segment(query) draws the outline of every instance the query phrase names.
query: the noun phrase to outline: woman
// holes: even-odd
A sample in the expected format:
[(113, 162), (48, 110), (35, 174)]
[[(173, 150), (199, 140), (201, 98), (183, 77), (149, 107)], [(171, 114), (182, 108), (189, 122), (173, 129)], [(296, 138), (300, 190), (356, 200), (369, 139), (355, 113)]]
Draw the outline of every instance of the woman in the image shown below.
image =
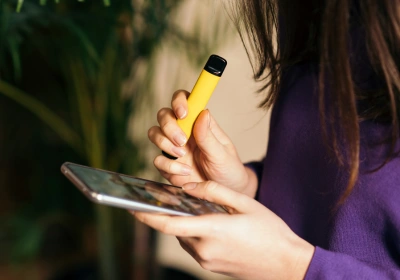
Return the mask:
[[(236, 23), (250, 54), (256, 80), (264, 83), (260, 91), (267, 94), (261, 107), (274, 106), (267, 154), (263, 162), (241, 163), (231, 142), (207, 110), (201, 113), (195, 124), (192, 137), (187, 141), (174, 119), (186, 117), (188, 92), (178, 90), (172, 98), (172, 109), (162, 108), (158, 114), (159, 125), (149, 129), (149, 138), (159, 148), (180, 158), (176, 162), (159, 155), (153, 162), (164, 177), (174, 184), (183, 186), (187, 193), (223, 205), (230, 209), (231, 215), (216, 215), (196, 217), (171, 217), (141, 213), (134, 213), (138, 219), (160, 231), (177, 236), (183, 248), (206, 269), (235, 277), (249, 279), (400, 279), (400, 145), (399, 132), (400, 110), (400, 2), (385, 0), (327, 0), (323, 1), (253, 0), (237, 2)], [(277, 45), (274, 49), (274, 34), (277, 34)]]

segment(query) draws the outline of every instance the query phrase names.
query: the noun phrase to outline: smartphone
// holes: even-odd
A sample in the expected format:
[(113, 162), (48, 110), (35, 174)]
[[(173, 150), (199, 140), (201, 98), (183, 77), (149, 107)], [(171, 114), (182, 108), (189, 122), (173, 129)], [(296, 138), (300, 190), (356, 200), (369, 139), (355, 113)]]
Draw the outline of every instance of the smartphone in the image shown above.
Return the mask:
[(181, 187), (166, 184), (104, 170), (94, 168), (67, 162), (60, 167), (62, 172), (87, 198), (96, 203), (138, 211), (161, 213), (172, 215), (189, 216), (216, 213), (228, 213), (222, 206), (203, 200), (196, 198), (185, 193)]

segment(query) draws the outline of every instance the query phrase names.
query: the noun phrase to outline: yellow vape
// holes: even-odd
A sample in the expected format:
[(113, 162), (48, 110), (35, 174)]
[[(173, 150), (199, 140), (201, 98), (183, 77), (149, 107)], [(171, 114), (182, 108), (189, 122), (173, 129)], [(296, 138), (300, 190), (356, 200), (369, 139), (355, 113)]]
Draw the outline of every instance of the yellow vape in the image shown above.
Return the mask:
[[(183, 119), (178, 119), (177, 122), (180, 127), (186, 135), (188, 140), (191, 135), (194, 123), (201, 111), (204, 110), (214, 90), (217, 85), (224, 70), (228, 62), (223, 58), (217, 55), (211, 55), (208, 60), (192, 90), (188, 98), (188, 112), (187, 116)], [(177, 158), (164, 152), (163, 153), (165, 156), (171, 159), (175, 159)]]

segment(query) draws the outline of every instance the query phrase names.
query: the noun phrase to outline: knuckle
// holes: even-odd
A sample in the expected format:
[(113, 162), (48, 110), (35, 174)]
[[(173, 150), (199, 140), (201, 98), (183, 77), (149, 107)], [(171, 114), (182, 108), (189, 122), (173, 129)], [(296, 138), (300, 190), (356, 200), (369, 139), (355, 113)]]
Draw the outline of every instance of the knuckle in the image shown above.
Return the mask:
[(199, 246), (197, 249), (197, 253), (200, 259), (200, 261), (206, 264), (210, 264), (208, 263), (212, 262), (212, 255), (208, 247), (209, 246), (204, 246)]
[(154, 140), (154, 137), (157, 133), (158, 127), (156, 126), (151, 127), (148, 131), (148, 137), (154, 144), (153, 138)]
[(173, 101), (177, 98), (182, 95), (187, 96), (188, 96), (189, 92), (188, 94), (188, 91), (181, 89), (177, 90), (176, 90), (173, 95), (172, 99)]
[(199, 264), (203, 269), (208, 271), (212, 271), (212, 268), (211, 263), (203, 260), (201, 260), (200, 259)]
[(159, 155), (154, 159), (153, 163), (160, 173), (164, 178), (168, 179), (171, 175), (176, 173), (175, 169), (177, 169), (175, 165), (175, 162), (172, 160), (167, 159), (165, 156), (161, 155)]
[(177, 90), (173, 93), (172, 97), (172, 101), (174, 101), (181, 92), (183, 90), (180, 89), (178, 90)]
[(169, 138), (168, 140), (162, 132), (161, 132), (159, 127), (155, 126), (151, 128), (150, 128), (148, 132), (148, 137), (151, 142), (160, 148), (165, 148), (169, 146)]
[(180, 106), (187, 107), (187, 99), (189, 95), (189, 92), (183, 90), (179, 90), (175, 92), (171, 101), (171, 106), (174, 110), (174, 112)]
[(204, 192), (203, 190), (204, 195), (204, 199), (208, 200), (208, 197), (209, 199), (211, 193), (218, 187), (218, 184), (216, 182), (212, 181), (207, 181), (204, 186)]
[(162, 157), (164, 157), (160, 155), (156, 157), (153, 161), (154, 166), (158, 169), (161, 170), (162, 170), (162, 159), (163, 161)]
[(167, 171), (170, 171), (168, 172), (173, 173), (174, 162), (171, 160), (168, 162)]
[(161, 147), (165, 147), (167, 142), (168, 142), (166, 137), (162, 136), (164, 135), (159, 135), (155, 140), (158, 146)]
[(169, 181), (170, 181), (171, 177), (171, 174), (170, 174), (159, 169), (158, 170), (161, 176)]
[(166, 131), (170, 130), (171, 124), (172, 126), (172, 121), (167, 121), (165, 122), (161, 124), (160, 123), (162, 131)]
[(164, 174), (173, 174), (174, 166), (174, 161), (166, 159), (166, 157), (159, 155), (154, 159), (153, 163), (156, 168)]
[(167, 114), (168, 114), (171, 109), (169, 108), (163, 107), (165, 108), (160, 109), (157, 113), (157, 119), (159, 123)]

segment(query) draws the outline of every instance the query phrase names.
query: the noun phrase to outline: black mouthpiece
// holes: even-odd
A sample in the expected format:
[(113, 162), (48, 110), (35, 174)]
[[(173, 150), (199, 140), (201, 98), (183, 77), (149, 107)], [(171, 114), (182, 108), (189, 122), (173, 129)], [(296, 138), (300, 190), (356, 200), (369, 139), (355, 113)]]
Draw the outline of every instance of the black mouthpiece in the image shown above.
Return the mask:
[(204, 68), (204, 70), (205, 70), (210, 73), (219, 77), (221, 77), (222, 74), (227, 64), (227, 61), (223, 58), (217, 55), (211, 55), (208, 60)]

